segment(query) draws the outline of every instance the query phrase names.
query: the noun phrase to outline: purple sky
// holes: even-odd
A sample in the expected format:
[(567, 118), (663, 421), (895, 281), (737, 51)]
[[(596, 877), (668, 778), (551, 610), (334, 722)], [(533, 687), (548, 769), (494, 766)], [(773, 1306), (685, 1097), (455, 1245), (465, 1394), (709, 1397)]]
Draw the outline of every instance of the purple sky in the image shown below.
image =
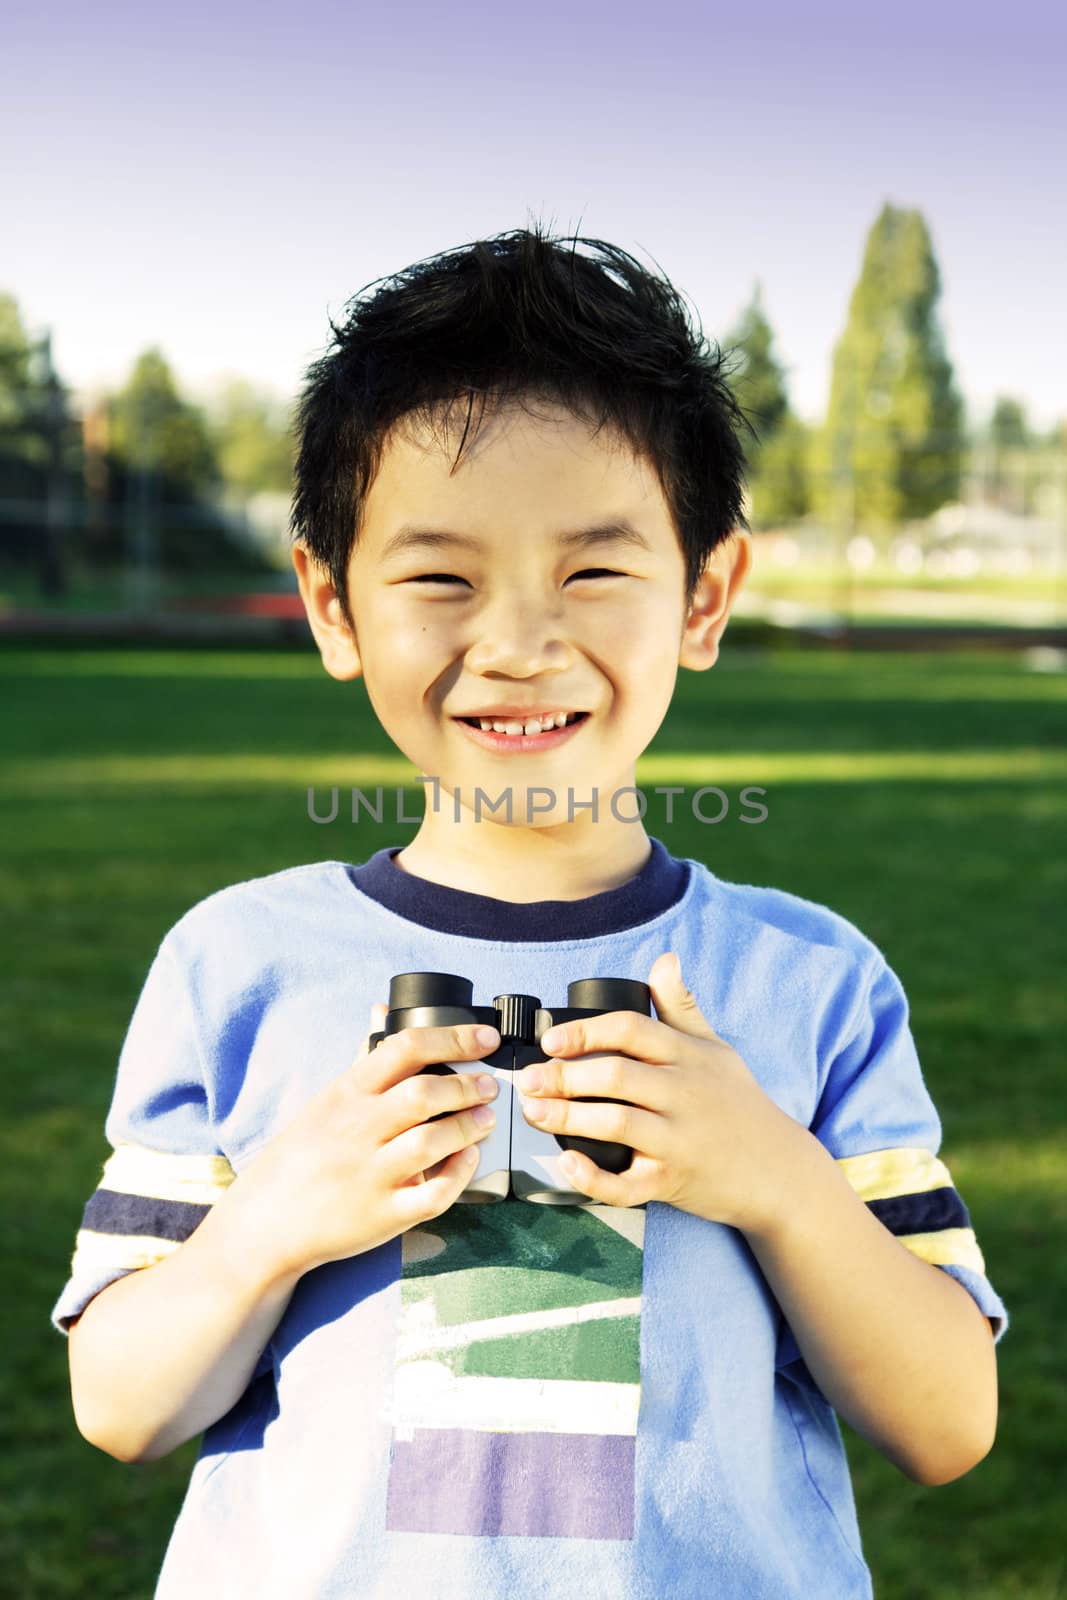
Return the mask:
[(291, 397), (349, 295), (424, 255), (540, 218), (559, 229), (605, 238), (662, 267), (695, 304), (710, 336), (723, 337), (760, 277), (797, 410), (814, 419), (826, 403), (832, 346), (842, 327), (866, 232), (884, 201), (921, 208), (930, 224), (943, 276), (942, 317), (959, 380), (979, 415), (1000, 391), (1022, 396), (1041, 425), (1067, 414), (1065, 279), (1067, 275), (1067, 117), (1063, 110), (1067, 39), (1063, 6), (896, 0), (878, 13), (850, 5), (601, 4), (412, 4), (374, 8), (308, 0), (303, 4), (33, 4), (8, 2), (1, 63), (0, 279), (34, 329), (51, 324), (61, 376), (77, 387), (121, 381), (139, 350), (158, 343), (191, 393), (203, 393), (221, 373), (241, 373)]

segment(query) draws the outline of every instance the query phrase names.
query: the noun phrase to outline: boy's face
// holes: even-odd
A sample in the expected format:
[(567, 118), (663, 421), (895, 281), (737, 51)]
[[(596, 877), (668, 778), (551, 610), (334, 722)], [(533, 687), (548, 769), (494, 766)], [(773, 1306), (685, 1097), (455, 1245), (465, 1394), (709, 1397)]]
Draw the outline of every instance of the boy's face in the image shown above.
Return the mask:
[[(728, 540), (708, 565), (689, 614), (684, 605), (685, 562), (655, 470), (605, 429), (599, 436), (570, 411), (542, 402), (535, 418), (517, 408), (486, 416), (453, 474), (454, 434), (441, 443), (406, 426), (394, 430), (365, 503), (365, 521), (349, 563), (349, 593), (356, 635), (345, 628), (329, 578), (297, 546), (292, 553), (308, 615), (327, 670), (338, 679), (364, 676), (369, 698), (387, 734), (420, 771), (473, 810), (476, 786), (493, 800), (509, 789), (514, 826), (544, 829), (588, 826), (592, 813), (574, 809), (596, 795), (602, 836), (614, 826), (610, 804), (614, 790), (634, 785), (635, 761), (651, 742), (669, 707), (679, 663), (700, 671), (713, 665), (731, 603), (750, 561), (747, 535)], [(488, 748), (459, 718), (511, 706), (526, 713), (576, 711), (589, 713), (573, 733), (542, 748)], [(638, 532), (641, 544), (618, 538), (568, 545), (567, 533), (625, 522)], [(490, 812), (482, 801), (481, 827), (507, 826), (505, 808)], [(617, 801), (622, 818), (634, 817), (633, 795)], [(404, 537), (412, 530), (436, 532), (435, 544)], [(446, 822), (452, 822), (453, 804), (441, 797)]]

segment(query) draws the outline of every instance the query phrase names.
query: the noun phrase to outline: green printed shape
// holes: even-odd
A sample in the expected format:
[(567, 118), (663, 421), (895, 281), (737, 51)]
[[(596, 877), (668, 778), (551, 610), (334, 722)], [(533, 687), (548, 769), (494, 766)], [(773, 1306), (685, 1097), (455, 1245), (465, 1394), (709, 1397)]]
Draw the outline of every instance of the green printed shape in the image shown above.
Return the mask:
[(522, 1332), (496, 1339), (482, 1339), (457, 1351), (435, 1352), (434, 1358), (447, 1364), (455, 1375), (527, 1378), (542, 1380), (574, 1380), (637, 1384), (640, 1379), (639, 1340), (639, 1317), (635, 1314), (556, 1328)]
[(432, 1258), (404, 1263), (401, 1282), (402, 1304), (433, 1299), (438, 1325), (479, 1321), (489, 1317), (583, 1305), (608, 1299), (638, 1298), (642, 1292), (643, 1251), (583, 1207), (546, 1207), (515, 1201), (480, 1207), (455, 1206), (424, 1230), (443, 1240), (445, 1248)]

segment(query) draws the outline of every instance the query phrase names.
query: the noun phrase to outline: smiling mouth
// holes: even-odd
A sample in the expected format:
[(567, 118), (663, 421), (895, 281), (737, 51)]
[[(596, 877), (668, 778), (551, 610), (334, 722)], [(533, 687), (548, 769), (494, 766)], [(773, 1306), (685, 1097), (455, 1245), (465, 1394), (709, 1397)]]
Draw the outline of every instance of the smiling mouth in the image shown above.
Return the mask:
[[(545, 726), (544, 731), (527, 733), (523, 724), (516, 719), (509, 719), (505, 726), (516, 730), (499, 732), (492, 727), (483, 730), (481, 718), (454, 718), (455, 722), (467, 725), (470, 738), (483, 749), (502, 757), (510, 754), (516, 757), (550, 751), (568, 742), (575, 737), (592, 713), (584, 712), (571, 715), (564, 725)], [(529, 726), (536, 719), (529, 719)]]
[(531, 733), (526, 732), (527, 725), (518, 717), (501, 717), (493, 719), (486, 717), (461, 717), (455, 719), (480, 732), (493, 733), (509, 738), (536, 737), (571, 727), (587, 719), (589, 712), (567, 713), (566, 723), (557, 724), (552, 722), (542, 726), (537, 718), (530, 719), (530, 722), (538, 722), (538, 727)]

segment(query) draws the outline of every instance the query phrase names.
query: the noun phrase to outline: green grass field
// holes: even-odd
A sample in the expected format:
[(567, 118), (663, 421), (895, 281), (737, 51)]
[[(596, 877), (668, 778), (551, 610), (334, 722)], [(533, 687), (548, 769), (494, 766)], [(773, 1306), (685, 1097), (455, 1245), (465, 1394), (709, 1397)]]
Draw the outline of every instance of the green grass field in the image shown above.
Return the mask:
[[(870, 934), (903, 980), (924, 1072), (944, 1122), (942, 1153), (969, 1208), (989, 1272), (1013, 1319), (999, 1352), (1000, 1424), (994, 1452), (965, 1478), (937, 1490), (915, 1486), (844, 1425), (877, 1600), (1050, 1600), (1067, 1595), (1061, 1488), (1067, 1479), (1067, 1394), (1059, 1364), (1067, 1315), (1067, 1098), (1064, 1093), (1067, 755), (1064, 738), (1067, 676), (1029, 671), (1016, 656), (731, 650), (728, 634), (722, 660), (710, 674), (681, 673), (672, 712), (637, 772), (649, 801), (646, 827), (676, 855), (703, 858), (722, 878), (772, 884), (833, 906)], [(148, 1600), (197, 1449), (193, 1441), (159, 1463), (124, 1466), (84, 1443), (72, 1422), (64, 1341), (49, 1327), (48, 1312), (65, 1279), (75, 1231), (107, 1150), (101, 1133), (125, 1026), (159, 939), (189, 906), (222, 885), (314, 859), (361, 860), (386, 844), (410, 839), (415, 825), (350, 824), (345, 804), (330, 826), (309, 821), (306, 790), (404, 784), (406, 815), (418, 815), (423, 790), (374, 720), (362, 684), (331, 681), (311, 651), (36, 649), (0, 647), (6, 707), (0, 844), (7, 955), (0, 1013), (6, 1328), (2, 1404), (10, 1441), (0, 1457), (0, 1595), (17, 1600)], [(722, 823), (702, 825), (681, 796), (670, 825), (654, 785), (721, 786), (732, 802)], [(739, 790), (763, 784), (766, 822), (740, 823)]]

